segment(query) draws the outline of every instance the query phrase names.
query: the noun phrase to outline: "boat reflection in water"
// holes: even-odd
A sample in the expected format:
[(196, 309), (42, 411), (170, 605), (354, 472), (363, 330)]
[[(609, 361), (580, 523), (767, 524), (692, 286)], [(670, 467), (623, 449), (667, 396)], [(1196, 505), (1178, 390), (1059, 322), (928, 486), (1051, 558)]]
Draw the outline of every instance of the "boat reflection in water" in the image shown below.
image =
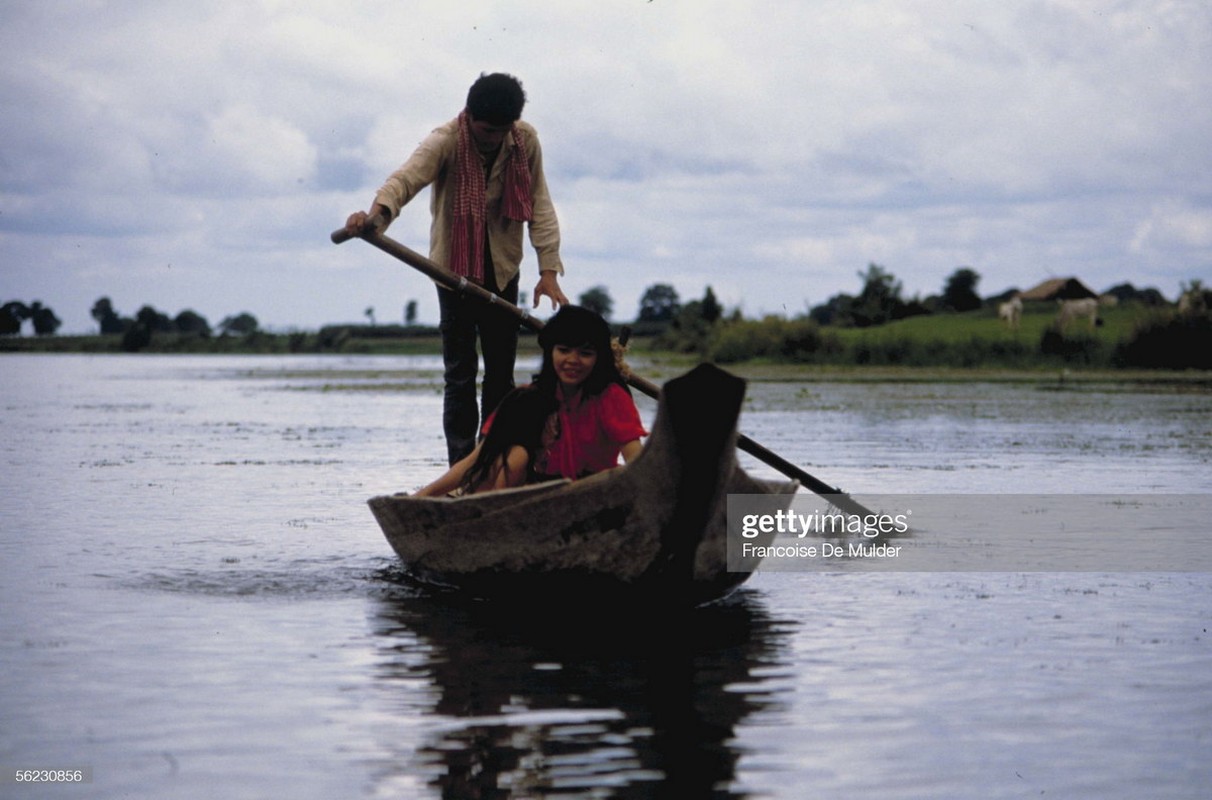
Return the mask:
[(420, 715), (423, 742), (416, 752), (401, 752), (377, 771), (378, 790), (416, 784), (418, 776), (441, 797), (527, 797), (550, 794), (623, 797), (744, 797), (737, 785), (737, 726), (757, 714), (777, 712), (792, 669), (787, 650), (794, 623), (771, 618), (756, 594), (742, 590), (720, 603), (690, 611), (612, 618), (610, 611), (553, 608), (551, 615), (518, 618), (507, 605), (450, 602), (403, 591), (382, 599), (371, 622), (382, 655), (376, 690), (400, 694), (405, 714)]

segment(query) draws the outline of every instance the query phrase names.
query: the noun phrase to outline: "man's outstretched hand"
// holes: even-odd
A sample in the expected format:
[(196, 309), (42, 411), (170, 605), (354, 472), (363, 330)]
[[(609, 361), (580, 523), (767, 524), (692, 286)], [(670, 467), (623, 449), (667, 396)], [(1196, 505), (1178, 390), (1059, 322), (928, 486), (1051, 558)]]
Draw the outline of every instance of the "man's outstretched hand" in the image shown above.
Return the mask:
[(534, 290), (533, 303), (534, 309), (539, 306), (541, 297), (546, 296), (551, 300), (553, 311), (571, 302), (559, 287), (557, 271), (552, 270), (542, 271), (539, 281)]

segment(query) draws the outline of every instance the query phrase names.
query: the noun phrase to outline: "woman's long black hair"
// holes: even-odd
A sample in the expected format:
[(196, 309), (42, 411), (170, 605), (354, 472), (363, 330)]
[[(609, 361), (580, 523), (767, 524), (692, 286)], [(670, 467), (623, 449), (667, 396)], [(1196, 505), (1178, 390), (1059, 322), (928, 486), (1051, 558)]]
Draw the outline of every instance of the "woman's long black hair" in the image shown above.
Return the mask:
[(530, 453), (532, 466), (542, 444), (543, 433), (549, 417), (556, 411), (557, 404), (554, 394), (543, 393), (532, 387), (519, 387), (510, 391), (499, 403), (490, 429), (480, 443), (479, 455), (464, 475), (461, 485), (465, 490), (472, 491), (492, 477), (494, 469), (504, 465), (504, 460), (513, 446), (522, 446)]
[(564, 305), (538, 333), (538, 341), (543, 351), (543, 356), (540, 372), (534, 376), (534, 384), (545, 394), (555, 397), (559, 382), (552, 359), (553, 348), (558, 345), (575, 348), (584, 347), (592, 348), (598, 356), (593, 370), (582, 385), (582, 391), (587, 395), (599, 395), (610, 383), (617, 383), (630, 393), (625, 379), (618, 369), (611, 344), (611, 334), (609, 326), (600, 315), (581, 306)]

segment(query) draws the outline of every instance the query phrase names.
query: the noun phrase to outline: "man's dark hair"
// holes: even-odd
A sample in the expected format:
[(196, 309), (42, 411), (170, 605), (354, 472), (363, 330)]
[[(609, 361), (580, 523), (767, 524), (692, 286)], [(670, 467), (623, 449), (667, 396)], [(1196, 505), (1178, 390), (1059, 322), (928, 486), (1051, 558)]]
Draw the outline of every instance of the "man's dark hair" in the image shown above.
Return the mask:
[(473, 119), (495, 125), (510, 124), (520, 119), (526, 97), (521, 82), (511, 75), (500, 73), (482, 74), (469, 89), (466, 104), (466, 108)]

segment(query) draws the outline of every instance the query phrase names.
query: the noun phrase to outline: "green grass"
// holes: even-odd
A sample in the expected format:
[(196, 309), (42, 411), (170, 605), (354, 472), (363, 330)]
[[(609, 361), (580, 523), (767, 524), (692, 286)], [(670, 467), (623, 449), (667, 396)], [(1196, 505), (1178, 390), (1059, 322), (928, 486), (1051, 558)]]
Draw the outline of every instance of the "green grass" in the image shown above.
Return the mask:
[[(951, 344), (970, 342), (1019, 342), (1031, 347), (1038, 345), (1044, 333), (1056, 320), (1056, 307), (1045, 304), (1031, 304), (1025, 309), (1018, 330), (1011, 330), (988, 309), (954, 314), (938, 314), (914, 317), (871, 328), (830, 328), (844, 343), (852, 345), (859, 342), (883, 343), (906, 339), (921, 342), (934, 341)], [(1103, 325), (1093, 328), (1084, 320), (1071, 324), (1066, 331), (1067, 336), (1090, 336), (1112, 346), (1131, 335), (1137, 324), (1152, 313), (1150, 309), (1137, 305), (1099, 309)]]
[(1092, 328), (1086, 320), (1071, 323), (1060, 337), (1054, 337), (1044, 346), (1046, 332), (1055, 326), (1056, 305), (1039, 304), (1026, 307), (1017, 329), (1011, 329), (989, 309), (956, 314), (939, 314), (915, 317), (872, 328), (827, 328), (843, 346), (841, 356), (833, 361), (873, 365), (1029, 368), (1050, 368), (1058, 366), (1111, 367), (1118, 345), (1132, 336), (1139, 323), (1155, 312), (1140, 306), (1113, 307), (1100, 310), (1101, 325)]

